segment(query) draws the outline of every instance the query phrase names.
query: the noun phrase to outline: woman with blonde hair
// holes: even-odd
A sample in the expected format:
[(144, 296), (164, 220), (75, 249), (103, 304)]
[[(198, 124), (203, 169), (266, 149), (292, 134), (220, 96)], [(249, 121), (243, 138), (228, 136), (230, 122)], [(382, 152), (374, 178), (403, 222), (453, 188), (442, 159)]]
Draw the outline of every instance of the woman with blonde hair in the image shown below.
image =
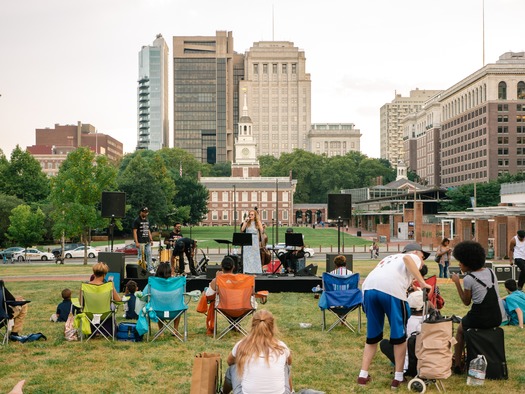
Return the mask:
[(235, 344), (227, 359), (229, 367), (226, 373), (223, 389), (223, 393), (246, 394), (254, 393), (261, 394), (287, 394), (292, 393), (292, 384), (290, 372), (290, 367), (292, 362), (291, 353), (286, 344), (276, 338), (277, 329), (272, 313), (266, 310), (259, 310), (253, 315), (250, 333), (243, 339)]
[(243, 273), (262, 273), (262, 267), (260, 253), (260, 246), (262, 239), (263, 228), (256, 210), (250, 210), (246, 219), (241, 225), (241, 232), (252, 234), (252, 245), (243, 246), (242, 256), (243, 264)]

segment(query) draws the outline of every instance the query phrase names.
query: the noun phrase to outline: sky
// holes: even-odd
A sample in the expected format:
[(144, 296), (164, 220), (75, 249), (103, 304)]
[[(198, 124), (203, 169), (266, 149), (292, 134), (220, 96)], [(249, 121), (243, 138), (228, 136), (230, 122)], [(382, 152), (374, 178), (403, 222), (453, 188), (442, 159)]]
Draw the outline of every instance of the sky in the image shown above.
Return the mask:
[[(238, 0), (202, 0), (193, 2), (176, 0), (22, 0), (5, 2), (0, 13), (0, 147), (9, 160), (12, 149), (18, 144), (23, 148), (35, 144), (35, 129), (82, 122), (92, 124), (101, 133), (107, 134), (124, 143), (124, 153), (132, 152), (136, 145), (136, 93), (138, 74), (138, 53), (142, 46), (152, 44), (156, 34), (163, 34), (172, 55), (172, 37), (186, 35), (214, 36), (217, 30), (233, 31), (235, 52), (244, 53), (257, 41), (290, 41), (306, 53), (306, 72), (312, 76), (312, 123), (353, 123), (361, 132), (361, 152), (371, 157), (379, 157), (379, 113), (381, 106), (392, 101), (397, 93), (407, 97), (413, 89), (447, 89), (483, 66), (483, 48), (485, 48), (485, 63), (494, 63), (502, 53), (525, 51), (525, 41), (522, 30), (525, 0), (327, 0), (323, 1), (303, 0), (256, 1)], [(173, 146), (173, 123), (170, 109), (170, 146)], [(170, 59), (170, 87), (172, 64)]]

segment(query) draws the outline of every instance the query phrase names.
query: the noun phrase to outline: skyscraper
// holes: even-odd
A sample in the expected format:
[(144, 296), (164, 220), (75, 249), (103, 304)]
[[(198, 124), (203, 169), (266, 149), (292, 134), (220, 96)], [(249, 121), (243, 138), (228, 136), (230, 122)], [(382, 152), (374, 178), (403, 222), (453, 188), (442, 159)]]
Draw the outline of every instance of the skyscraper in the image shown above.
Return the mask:
[(215, 36), (173, 36), (174, 98), (174, 146), (181, 148), (192, 154), (198, 160), (209, 163), (233, 161), (234, 132), (238, 119), (238, 84), (243, 75), (243, 56), (234, 53), (232, 32), (217, 31)]
[(137, 145), (137, 149), (143, 149), (158, 150), (164, 147), (169, 147), (168, 92), (168, 48), (166, 43), (161, 34), (159, 33), (151, 46), (143, 46), (139, 54), (139, 74), (137, 96), (137, 112), (138, 116)]
[(278, 158), (282, 153), (292, 152), (296, 148), (307, 149), (307, 137), (311, 124), (311, 87), (310, 74), (306, 73), (305, 65), (306, 60), (304, 51), (295, 47), (293, 42), (283, 41), (256, 42), (245, 54), (245, 79), (239, 83), (241, 90), (246, 89), (251, 118), (253, 122), (253, 135), (257, 143), (257, 155), (273, 155)]

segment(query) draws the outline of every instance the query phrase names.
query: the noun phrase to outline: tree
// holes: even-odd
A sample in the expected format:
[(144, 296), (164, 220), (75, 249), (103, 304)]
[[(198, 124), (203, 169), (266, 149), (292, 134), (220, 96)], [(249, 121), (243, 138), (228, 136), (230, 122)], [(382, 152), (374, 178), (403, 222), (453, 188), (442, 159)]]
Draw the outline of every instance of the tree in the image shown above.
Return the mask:
[[(89, 230), (93, 228), (101, 227), (104, 222), (98, 209), (103, 191), (110, 191), (115, 189), (116, 168), (109, 164), (106, 156), (96, 156), (89, 148), (81, 147), (68, 154), (67, 158), (62, 164), (58, 174), (52, 181), (51, 200), (55, 208), (53, 215), (55, 221), (54, 230), (55, 235), (76, 236), (80, 235), (83, 242), (87, 245)], [(87, 251), (85, 249), (84, 264), (87, 264)]]
[(176, 193), (175, 184), (169, 171), (166, 166), (162, 155), (154, 154), (133, 154), (131, 159), (124, 163), (125, 167), (121, 166), (120, 171), (117, 177), (118, 189), (126, 193), (126, 200), (129, 207), (123, 222), (125, 228), (131, 230), (133, 222), (142, 206), (147, 206), (149, 209), (149, 220), (151, 226), (160, 225), (164, 223), (173, 211), (173, 199)]
[(5, 183), (4, 193), (16, 196), (28, 203), (37, 202), (45, 199), (49, 194), (49, 180), (46, 175), (42, 172), (39, 162), (29, 153), (24, 151), (17, 145), (11, 155), (11, 160), (9, 164), (5, 169), (3, 180)]
[(18, 206), (23, 204), (24, 202), (20, 199), (14, 196), (10, 196), (0, 193), (0, 245), (4, 246), (8, 246), (8, 238), (6, 234), (8, 230), (10, 223), (10, 217), (12, 210)]
[(473, 207), (474, 194), (476, 194), (476, 207), (482, 207), (497, 206), (500, 202), (500, 189), (501, 187), (498, 181), (491, 181), (487, 183), (476, 183), (476, 193), (474, 193), (474, 183), (462, 185), (448, 190), (446, 196), (449, 200), (441, 203), (442, 210), (447, 211), (465, 211)]
[(41, 209), (38, 207), (34, 213), (29, 205), (19, 205), (13, 209), (9, 218), (11, 224), (9, 225), (7, 233), (8, 238), (27, 248), (41, 241), (44, 233), (45, 233), (44, 224), (45, 216)]
[(173, 201), (175, 206), (178, 211), (185, 207), (189, 207), (188, 216), (185, 218), (179, 216), (178, 221), (187, 222), (191, 224), (195, 224), (199, 223), (204, 215), (208, 212), (207, 205), (209, 194), (208, 189), (196, 180), (188, 177), (182, 177), (177, 181), (177, 186), (180, 191), (178, 192)]

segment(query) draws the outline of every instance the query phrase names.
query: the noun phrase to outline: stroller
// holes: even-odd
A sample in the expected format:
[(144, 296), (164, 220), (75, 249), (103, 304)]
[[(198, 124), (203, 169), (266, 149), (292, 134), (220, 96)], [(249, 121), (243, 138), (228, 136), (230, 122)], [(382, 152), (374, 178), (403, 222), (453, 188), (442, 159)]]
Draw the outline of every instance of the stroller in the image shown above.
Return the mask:
[(453, 346), (456, 342), (453, 332), (453, 322), (456, 321), (454, 316), (449, 318), (441, 316), (438, 310), (434, 310), (429, 313), (429, 304), (426, 292), (424, 294), (425, 304), (423, 314), (425, 317), (421, 327), (421, 332), (417, 335), (416, 340), (415, 352), (417, 357), (417, 376), (408, 382), (408, 389), (415, 392), (424, 393), (428, 384), (434, 383), (439, 391), (446, 391), (444, 386), (442, 380), (447, 379), (452, 373), (451, 369), (453, 350)]

